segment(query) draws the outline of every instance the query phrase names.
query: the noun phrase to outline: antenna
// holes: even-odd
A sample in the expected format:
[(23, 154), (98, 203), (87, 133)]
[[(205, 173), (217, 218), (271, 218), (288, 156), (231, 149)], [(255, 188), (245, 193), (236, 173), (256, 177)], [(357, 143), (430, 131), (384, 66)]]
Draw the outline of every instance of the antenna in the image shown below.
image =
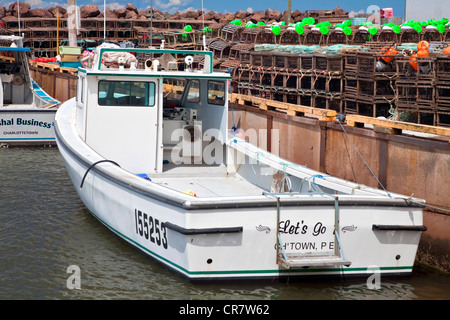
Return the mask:
[(18, 12), (18, 19), (19, 33), (19, 37), (21, 33), (21, 29), (20, 16), (20, 4), (19, 0), (17, 0)]
[(291, 0), (288, 0), (288, 15), (287, 20), (288, 18), (287, 24), (289, 25), (291, 22)]
[(69, 46), (74, 47), (78, 46), (77, 45), (77, 23), (78, 19), (77, 18), (77, 13), (76, 0), (68, 0), (68, 5), (67, 10), (68, 16), (67, 20), (68, 28), (68, 32)]
[(205, 14), (203, 4), (203, 0), (202, 1), (202, 16), (203, 30), (203, 34), (202, 38), (203, 42), (203, 47), (205, 51), (207, 51), (206, 42), (205, 25), (204, 16)]
[(104, 0), (104, 40), (106, 40), (106, 0)]
[(204, 11), (203, 0), (201, 1), (202, 5), (202, 17), (203, 29), (205, 27), (204, 22)]
[(154, 47), (153, 46), (153, 35), (152, 31), (153, 27), (153, 0), (151, 0), (151, 4), (150, 21), (150, 48)]

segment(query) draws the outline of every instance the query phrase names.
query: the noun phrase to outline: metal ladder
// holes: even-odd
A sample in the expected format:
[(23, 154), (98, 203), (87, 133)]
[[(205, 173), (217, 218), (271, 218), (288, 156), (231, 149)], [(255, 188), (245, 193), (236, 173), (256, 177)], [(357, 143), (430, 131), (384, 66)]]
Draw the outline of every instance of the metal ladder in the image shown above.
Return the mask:
[(279, 230), (280, 214), (280, 198), (276, 195), (277, 205), (277, 264), (287, 269), (292, 269), (310, 267), (351, 266), (351, 262), (345, 258), (345, 256), (339, 236), (339, 212), (338, 197), (335, 197), (335, 217), (334, 240), (334, 254), (327, 253), (317, 254), (312, 253), (298, 254), (287, 254), (284, 249)]

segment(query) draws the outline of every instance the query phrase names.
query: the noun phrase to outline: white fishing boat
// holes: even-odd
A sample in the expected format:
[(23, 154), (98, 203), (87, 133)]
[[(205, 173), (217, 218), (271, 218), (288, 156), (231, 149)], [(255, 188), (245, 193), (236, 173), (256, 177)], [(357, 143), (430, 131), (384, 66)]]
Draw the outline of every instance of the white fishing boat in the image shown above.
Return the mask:
[(0, 75), (0, 145), (46, 145), (55, 143), (54, 126), (54, 119), (59, 102), (50, 96), (43, 90), (38, 85), (31, 77), (29, 67), (27, 53), (31, 50), (22, 46), (22, 37), (14, 36), (0, 36)]
[[(77, 96), (60, 106), (55, 119), (56, 140), (74, 187), (87, 208), (99, 221), (116, 234), (166, 266), (192, 280), (329, 276), (368, 276), (376, 272), (385, 275), (409, 275), (412, 271), (419, 241), (424, 228), (422, 217), (423, 200), (397, 194), (332, 177), (288, 161), (257, 147), (228, 127), (228, 89), (231, 79), (228, 73), (217, 72), (212, 70), (212, 53), (208, 51), (184, 51), (149, 49), (98, 48), (91, 65), (79, 69)], [(147, 54), (144, 68), (136, 68), (133, 60), (129, 63), (128, 51), (139, 57)], [(113, 55), (120, 55), (118, 63), (108, 66), (107, 61)], [(205, 62), (200, 70), (192, 70), (194, 60)], [(176, 63), (184, 58), (185, 64)]]

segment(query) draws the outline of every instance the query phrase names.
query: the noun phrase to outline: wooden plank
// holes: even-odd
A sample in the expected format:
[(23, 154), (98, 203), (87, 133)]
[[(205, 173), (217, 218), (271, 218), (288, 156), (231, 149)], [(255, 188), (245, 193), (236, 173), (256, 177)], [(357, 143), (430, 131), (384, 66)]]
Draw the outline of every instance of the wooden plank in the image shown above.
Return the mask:
[(249, 102), (254, 105), (258, 105), (260, 109), (264, 110), (268, 110), (279, 109), (286, 110), (288, 115), (293, 116), (303, 116), (306, 114), (311, 114), (317, 116), (319, 120), (328, 121), (336, 121), (336, 111), (329, 109), (324, 109), (311, 107), (293, 104), (277, 101), (265, 99), (257, 97), (233, 93), (231, 100), (234, 103), (245, 105)]
[(263, 110), (269, 110), (269, 106), (267, 105), (265, 101), (260, 101), (259, 104), (259, 108)]
[(62, 73), (71, 73), (69, 74), (75, 75), (78, 71), (78, 69), (69, 67), (59, 67), (59, 71)]
[(37, 61), (36, 66), (39, 67), (46, 69), (49, 69), (53, 71), (56, 69), (59, 69), (59, 65), (55, 64), (47, 63), (38, 62)]
[(2, 60), (10, 62), (14, 62), (15, 60), (15, 58), (14, 57), (0, 56), (0, 60)]
[(397, 134), (401, 134), (403, 130), (407, 130), (411, 131), (450, 137), (450, 128), (447, 128), (434, 126), (419, 124), (406, 122), (375, 118), (366, 116), (356, 115), (352, 115), (348, 114), (346, 118), (347, 125), (355, 127), (361, 127), (362, 124), (370, 124), (374, 126), (381, 127), (377, 130), (380, 132), (384, 129), (386, 133)]

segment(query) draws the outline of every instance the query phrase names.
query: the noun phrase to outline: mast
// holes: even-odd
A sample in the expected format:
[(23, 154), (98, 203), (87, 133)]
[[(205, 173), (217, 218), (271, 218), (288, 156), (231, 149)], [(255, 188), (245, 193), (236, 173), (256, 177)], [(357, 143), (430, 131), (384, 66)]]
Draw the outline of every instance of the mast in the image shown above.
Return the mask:
[(104, 0), (104, 41), (106, 41), (106, 0)]
[(287, 12), (288, 10), (288, 15), (287, 20), (288, 18), (287, 24), (289, 25), (291, 22), (291, 0), (288, 0), (288, 7)]
[(151, 0), (151, 4), (150, 19), (150, 48), (153, 48), (153, 0)]
[(18, 20), (19, 36), (21, 35), (21, 28), (20, 13), (20, 4), (19, 0), (17, 0), (17, 6)]
[(69, 46), (73, 47), (77, 47), (77, 41), (76, 20), (76, 9), (77, 11), (76, 4), (76, 0), (68, 0), (68, 11), (67, 9), (68, 15), (68, 20), (67, 18), (68, 26), (68, 30)]

